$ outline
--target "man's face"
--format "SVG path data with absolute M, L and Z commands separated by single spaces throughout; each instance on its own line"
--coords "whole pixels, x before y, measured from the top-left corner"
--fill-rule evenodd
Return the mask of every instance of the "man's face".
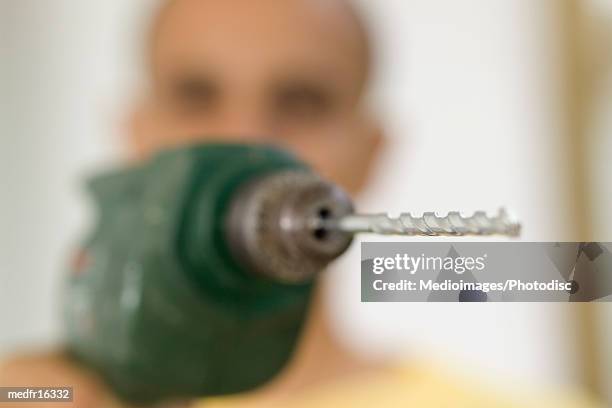
M 152 81 L 151 96 L 136 113 L 133 123 L 133 150 L 139 156 L 148 156 L 165 147 L 199 141 L 269 143 L 291 150 L 325 176 L 355 193 L 363 184 L 378 142 L 376 129 L 363 113 L 360 101 L 367 75 L 367 47 L 357 21 L 343 2 L 334 0 L 173 0 L 162 12 L 155 27 L 150 54 Z

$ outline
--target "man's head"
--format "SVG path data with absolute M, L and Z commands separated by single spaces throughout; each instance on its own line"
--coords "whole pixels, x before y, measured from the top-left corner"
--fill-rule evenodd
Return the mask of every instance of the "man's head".
M 138 157 L 148 156 L 165 147 L 197 141 L 218 141 L 274 144 L 292 151 L 329 179 L 337 182 L 352 192 L 357 192 L 364 182 L 380 142 L 380 131 L 365 110 L 362 101 L 370 68 L 370 58 L 367 35 L 359 19 L 345 0 L 166 0 L 153 26 L 149 54 L 151 82 L 150 94 L 136 110 L 132 123 L 132 149 Z

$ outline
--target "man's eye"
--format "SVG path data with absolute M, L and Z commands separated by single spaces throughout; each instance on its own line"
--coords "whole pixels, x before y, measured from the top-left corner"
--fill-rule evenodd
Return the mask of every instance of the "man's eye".
M 213 108 L 218 99 L 219 95 L 217 87 L 212 83 L 205 80 L 194 78 L 186 78 L 177 82 L 173 88 L 173 99 L 178 105 L 180 109 L 190 112 L 195 112 Z
M 307 87 L 295 87 L 279 91 L 276 96 L 276 110 L 281 114 L 306 119 L 314 119 L 324 115 L 330 110 L 331 104 L 330 97 L 324 92 L 320 90 Z

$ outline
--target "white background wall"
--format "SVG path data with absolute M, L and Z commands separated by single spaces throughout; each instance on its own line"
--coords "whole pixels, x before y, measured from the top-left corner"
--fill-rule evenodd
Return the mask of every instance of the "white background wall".
M 554 38 L 554 0 L 362 0 L 379 42 L 381 65 L 379 86 L 374 97 L 387 125 L 390 141 L 371 188 L 360 200 L 361 209 L 376 211 L 475 209 L 493 210 L 506 204 L 524 221 L 524 240 L 572 240 L 564 220 L 562 168 L 557 133 L 557 59 Z M 1 159 L 0 166 L 0 350 L 57 342 L 61 335 L 57 310 L 59 282 L 68 251 L 89 214 L 78 183 L 85 171 L 112 159 L 118 151 L 121 113 L 135 75 L 132 24 L 149 1 L 20 0 L 0 3 L 1 28 L 7 41 L 0 64 Z M 548 304 L 360 304 L 358 244 L 330 276 L 328 293 L 339 331 L 354 348 L 380 354 L 403 352 L 419 356 L 430 354 L 468 362 L 472 370 L 518 378 L 521 382 L 562 384 L 573 380 L 571 306 Z

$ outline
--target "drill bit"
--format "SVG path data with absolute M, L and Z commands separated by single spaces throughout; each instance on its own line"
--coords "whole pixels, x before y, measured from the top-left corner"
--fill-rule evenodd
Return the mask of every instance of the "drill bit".
M 512 219 L 502 207 L 497 215 L 492 217 L 481 211 L 475 212 L 472 216 L 464 217 L 458 212 L 450 212 L 445 216 L 439 216 L 432 212 L 426 212 L 420 217 L 407 213 L 401 214 L 398 218 L 393 218 L 386 214 L 352 214 L 339 218 L 320 218 L 317 223 L 319 229 L 341 231 L 352 234 L 361 233 L 372 233 L 384 235 L 421 236 L 480 236 L 503 235 L 513 237 L 519 236 L 521 225 Z

